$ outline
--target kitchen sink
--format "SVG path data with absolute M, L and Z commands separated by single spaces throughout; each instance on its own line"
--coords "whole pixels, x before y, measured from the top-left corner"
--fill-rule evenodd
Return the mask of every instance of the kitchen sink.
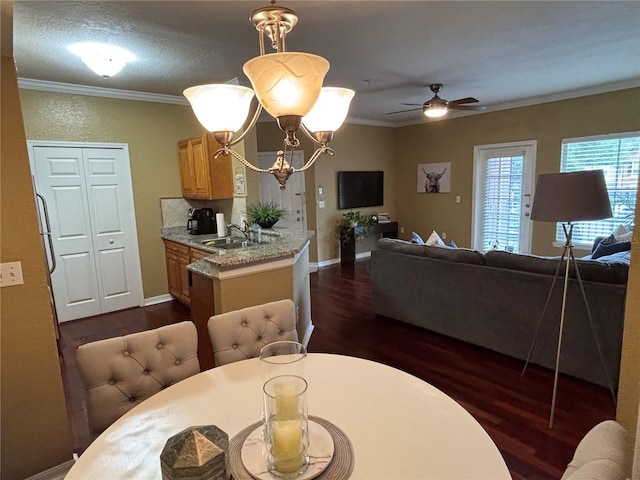
M 258 246 L 257 242 L 250 241 L 246 239 L 234 237 L 226 237 L 224 238 L 220 238 L 204 240 L 200 241 L 201 244 L 211 247 L 223 249 L 227 250 L 231 249 L 248 248 Z

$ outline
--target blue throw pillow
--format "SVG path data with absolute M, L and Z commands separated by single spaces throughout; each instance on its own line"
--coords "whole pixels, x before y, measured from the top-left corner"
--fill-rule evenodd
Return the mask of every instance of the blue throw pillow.
M 426 244 L 425 243 L 418 233 L 414 232 L 412 232 L 412 238 L 411 242 L 417 244 L 422 245 Z
M 616 242 L 615 237 L 612 235 L 601 241 L 592 254 L 592 259 L 594 260 L 599 258 L 605 256 L 611 255 L 615 253 L 627 251 L 631 249 L 631 242 Z

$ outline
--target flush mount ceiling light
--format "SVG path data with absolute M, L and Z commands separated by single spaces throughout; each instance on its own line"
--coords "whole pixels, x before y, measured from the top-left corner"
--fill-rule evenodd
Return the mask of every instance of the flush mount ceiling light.
M 198 120 L 223 147 L 214 153 L 214 158 L 223 155 L 231 155 L 253 171 L 273 174 L 279 182 L 281 190 L 285 188 L 287 180 L 292 173 L 303 171 L 311 167 L 321 154 L 333 155 L 333 151 L 328 145 L 333 138 L 334 133 L 344 122 L 354 91 L 346 88 L 322 87 L 324 77 L 329 68 L 329 61 L 319 56 L 307 53 L 286 51 L 286 36 L 299 21 L 293 10 L 275 5 L 275 0 L 271 0 L 270 5 L 253 11 L 250 19 L 258 31 L 260 55 L 247 61 L 242 68 L 253 86 L 253 90 L 243 86 L 227 84 L 213 84 L 190 87 L 183 92 L 190 103 Z M 242 140 L 255 124 L 263 108 L 276 119 L 279 127 L 286 134 L 283 146 L 271 168 L 263 169 L 252 164 L 230 148 Z M 318 146 L 307 162 L 299 169 L 292 167 L 286 157 L 289 152 L 291 157 L 300 143 L 295 134 L 301 130 Z M 276 53 L 265 54 L 265 35 Z M 253 103 L 255 109 L 253 116 L 249 115 Z M 235 139 L 234 135 L 242 129 L 242 133 Z M 258 102 L 252 102 L 255 93 Z
M 126 49 L 112 45 L 92 42 L 87 42 L 83 43 L 77 43 L 69 46 L 69 50 L 80 57 L 82 61 L 86 65 L 93 71 L 104 78 L 109 78 L 119 73 L 124 67 L 128 63 L 135 60 L 135 56 Z

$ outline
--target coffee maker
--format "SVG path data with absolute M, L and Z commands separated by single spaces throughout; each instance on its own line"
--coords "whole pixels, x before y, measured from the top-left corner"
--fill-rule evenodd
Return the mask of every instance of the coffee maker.
M 191 208 L 188 212 L 187 230 L 193 235 L 214 234 L 217 232 L 216 223 L 213 209 L 209 208 Z

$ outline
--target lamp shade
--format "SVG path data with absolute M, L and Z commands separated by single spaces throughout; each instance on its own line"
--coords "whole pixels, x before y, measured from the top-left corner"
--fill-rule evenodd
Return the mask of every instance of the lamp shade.
M 250 88 L 237 85 L 225 84 L 209 84 L 188 88 L 183 93 L 190 103 L 195 114 L 201 124 L 210 132 L 236 132 L 243 126 L 247 118 L 254 93 Z
M 318 98 L 324 78 L 329 68 L 329 61 L 317 55 L 295 52 L 285 52 L 262 55 L 251 59 L 244 64 L 243 70 L 251 82 L 257 97 L 265 110 L 271 115 L 276 118 L 290 115 L 303 117 L 310 111 Z
M 544 174 L 538 176 L 533 204 L 530 218 L 537 221 L 560 222 L 567 222 L 597 220 L 613 217 L 603 171 L 599 169 L 575 172 Z
M 355 94 L 353 90 L 345 88 L 329 87 L 323 87 L 320 92 L 318 99 L 309 113 L 303 117 L 302 121 L 309 131 L 314 132 L 329 131 L 334 132 L 341 126 L 346 117 L 350 103 Z

